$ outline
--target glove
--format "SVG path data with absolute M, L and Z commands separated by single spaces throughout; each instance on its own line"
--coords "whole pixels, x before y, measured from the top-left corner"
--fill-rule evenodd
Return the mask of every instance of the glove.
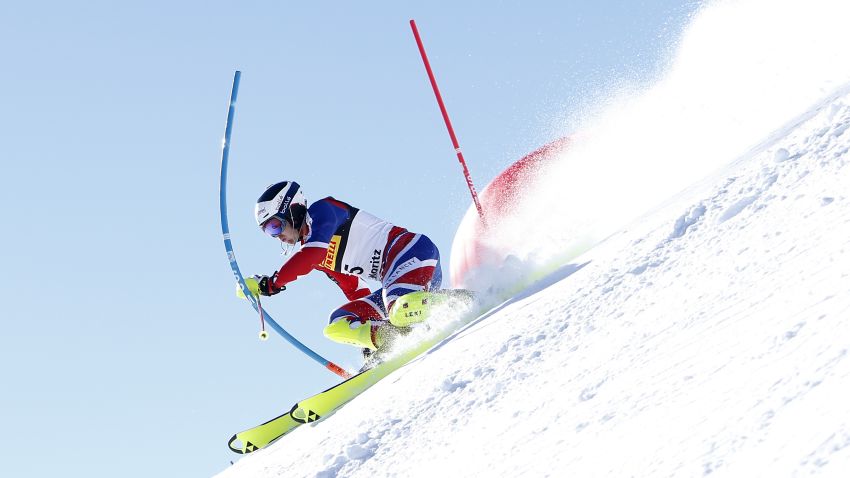
M 246 277 L 244 280 L 249 292 L 255 297 L 259 297 L 259 295 L 269 296 L 277 293 L 285 289 L 285 286 L 279 289 L 273 288 L 272 284 L 274 280 L 274 276 L 270 278 L 266 276 L 260 276 L 258 275 L 253 277 Z M 240 284 L 236 283 L 236 291 L 237 297 L 244 299 L 246 298 L 242 291 Z M 273 290 L 269 290 L 270 286 Z
M 264 296 L 271 296 L 276 294 L 286 289 L 285 286 L 278 288 L 274 286 L 274 281 L 277 274 L 276 272 L 272 277 L 266 276 L 256 276 L 254 277 L 257 282 L 258 289 L 259 293 Z

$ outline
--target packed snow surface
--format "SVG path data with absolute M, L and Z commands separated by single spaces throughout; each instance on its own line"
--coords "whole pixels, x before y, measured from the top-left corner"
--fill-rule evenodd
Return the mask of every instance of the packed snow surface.
M 594 248 L 489 312 L 426 355 L 394 373 L 325 420 L 297 430 L 269 447 L 241 459 L 220 477 L 541 476 L 847 476 L 850 465 L 850 177 L 850 78 L 845 65 L 821 65 L 798 49 L 784 59 L 799 67 L 794 84 L 783 90 L 784 78 L 747 75 L 770 68 L 771 56 L 752 57 L 754 65 L 742 63 L 727 85 L 704 94 L 743 96 L 733 85 L 754 83 L 749 95 L 776 90 L 787 103 L 760 110 L 730 108 L 738 120 L 730 132 L 712 101 L 688 91 L 689 108 L 704 109 L 712 119 L 687 135 L 696 145 L 674 139 L 685 127 L 664 113 L 661 124 L 677 146 L 662 144 L 658 154 L 707 157 L 695 185 L 681 169 L 672 169 L 665 202 L 622 223 Z M 739 25 L 726 2 L 703 13 L 685 37 L 685 51 L 700 50 L 699 31 L 726 17 L 730 36 Z M 790 7 L 794 23 L 782 27 L 796 46 L 833 28 L 834 14 L 812 23 Z M 669 85 L 701 65 L 680 69 L 692 58 L 686 54 L 659 87 L 640 100 L 685 89 Z M 769 28 L 757 41 L 792 48 L 768 35 L 778 23 L 753 15 L 748 29 Z M 786 2 L 742 2 L 773 12 Z M 606 197 L 609 207 L 624 207 L 625 198 Z M 848 45 L 825 41 L 816 53 Z M 750 98 L 747 104 L 764 107 L 769 101 Z M 661 168 L 650 186 L 665 183 Z M 602 147 L 588 144 L 584 155 Z M 627 179 L 639 177 L 627 168 Z M 292 404 L 281 404 L 280 414 Z
M 815 114 L 717 175 L 618 234 L 540 284 L 500 306 L 426 356 L 390 376 L 325 421 L 301 429 L 228 469 L 222 476 L 417 476 L 445 473 L 449 476 L 556 476 L 567 471 L 574 475 L 695 476 L 717 471 L 729 476 L 791 476 L 815 473 L 836 477 L 850 469 L 850 357 L 850 106 L 850 95 L 843 95 L 821 106 Z

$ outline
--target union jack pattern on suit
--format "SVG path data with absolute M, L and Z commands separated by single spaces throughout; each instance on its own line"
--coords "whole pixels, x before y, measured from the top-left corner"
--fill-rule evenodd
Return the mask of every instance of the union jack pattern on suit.
M 387 312 L 398 298 L 410 292 L 439 289 L 442 279 L 438 249 L 427 236 L 411 232 L 328 196 L 313 203 L 308 209 L 306 222 L 308 230 L 302 241 L 302 247 L 280 269 L 274 279 L 274 286 L 280 288 L 315 269 L 323 272 L 337 284 L 350 301 L 331 313 L 330 321 L 347 320 L 354 326 L 369 322 L 376 326 L 387 320 Z M 383 287 L 373 292 L 368 288 L 367 280 L 379 282 Z

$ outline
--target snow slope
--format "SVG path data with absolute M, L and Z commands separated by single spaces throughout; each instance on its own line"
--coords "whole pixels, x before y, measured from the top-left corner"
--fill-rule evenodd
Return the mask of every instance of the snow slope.
M 850 222 L 850 75 L 792 61 L 811 82 L 779 86 L 787 77 L 778 77 L 765 90 L 776 90 L 793 104 L 734 111 L 737 131 L 727 142 L 704 122 L 688 139 L 709 136 L 719 144 L 702 149 L 683 144 L 664 152 L 705 156 L 710 165 L 726 165 L 627 225 L 582 256 L 489 313 L 427 355 L 384 380 L 326 420 L 300 429 L 264 450 L 243 458 L 219 477 L 458 476 L 846 476 L 850 466 Z M 828 24 L 798 20 L 793 31 L 803 39 L 822 34 Z M 763 56 L 749 66 L 763 73 L 771 61 Z M 691 107 L 709 112 L 719 102 L 706 101 Z M 685 132 L 665 118 L 666 134 Z M 673 171 L 673 188 L 689 175 Z M 720 15 L 729 6 L 725 1 L 707 15 Z M 663 90 L 679 92 L 668 76 Z M 734 94 L 730 86 L 715 93 L 719 96 Z M 281 412 L 292 404 L 280 403 Z
M 850 467 L 850 233 L 850 94 L 843 92 L 729 167 L 618 234 L 551 278 L 501 306 L 417 362 L 397 372 L 320 424 L 300 429 L 266 450 L 243 459 L 219 476 L 419 476 L 442 473 L 452 476 L 558 476 L 565 472 L 578 476 L 696 476 L 718 471 L 722 476 L 843 476 Z

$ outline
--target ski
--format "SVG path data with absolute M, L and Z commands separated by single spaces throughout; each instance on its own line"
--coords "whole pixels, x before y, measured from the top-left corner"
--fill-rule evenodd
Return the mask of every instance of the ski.
M 470 323 L 480 315 L 476 313 L 467 313 L 422 341 L 383 362 L 365 370 L 330 388 L 297 403 L 287 412 L 265 423 L 238 433 L 232 436 L 228 443 L 229 448 L 234 452 L 240 454 L 247 454 L 263 448 L 291 432 L 302 424 L 315 422 L 326 418 L 384 378 L 434 347 L 464 326 Z M 414 295 L 408 299 L 407 296 L 400 298 L 408 300 L 418 296 Z
M 293 419 L 290 411 L 267 422 L 250 429 L 238 433 L 232 437 L 228 443 L 230 450 L 239 454 L 244 454 L 252 452 L 265 447 L 269 444 L 288 433 L 303 423 Z

